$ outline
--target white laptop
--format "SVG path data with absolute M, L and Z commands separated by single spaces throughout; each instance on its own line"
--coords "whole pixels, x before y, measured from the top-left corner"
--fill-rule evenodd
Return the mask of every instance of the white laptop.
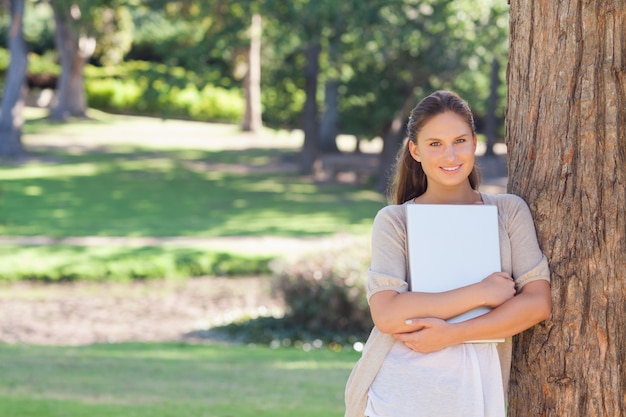
M 424 204 L 407 204 L 407 231 L 410 277 L 410 287 L 412 291 L 427 292 L 442 292 L 469 285 L 480 281 L 494 272 L 501 271 L 497 205 L 446 205 Z M 458 322 L 470 319 L 486 313 L 491 309 L 482 306 L 453 318 L 448 322 Z M 503 339 L 469 341 L 468 343 L 503 342 Z

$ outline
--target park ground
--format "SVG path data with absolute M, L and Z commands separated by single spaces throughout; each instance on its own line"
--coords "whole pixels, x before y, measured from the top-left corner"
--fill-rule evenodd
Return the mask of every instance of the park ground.
M 0 286 L 0 342 L 51 345 L 80 345 L 109 342 L 194 340 L 197 332 L 242 318 L 263 315 L 280 315 L 284 305 L 272 292 L 269 277 L 202 277 L 184 281 L 170 280 L 127 283 L 67 283 L 51 285 L 22 282 Z M 243 249 L 247 247 L 264 248 L 267 252 L 294 255 L 332 244 L 333 240 L 342 237 L 310 238 L 299 239 L 266 236 L 201 239 L 183 239 L 172 237 L 168 241 L 224 250 L 231 248 Z M 250 146 L 294 146 L 294 141 L 287 134 L 280 142 L 265 136 L 232 135 L 233 126 L 216 126 L 216 134 L 207 145 L 219 149 L 235 149 Z M 54 239 L 45 236 L 27 237 L 0 237 L 0 243 L 20 243 L 31 244 L 64 243 L 81 245 L 104 244 L 147 245 L 166 241 L 153 238 L 111 238 L 93 237 Z M 494 158 L 478 157 L 483 173 L 483 191 L 497 193 L 506 191 L 506 151 L 501 147 Z M 38 143 L 36 137 L 29 139 L 30 146 L 85 146 L 66 133 L 51 142 Z M 176 122 L 168 125 L 175 133 L 170 137 L 178 137 L 177 146 L 196 143 L 194 136 L 200 133 L 186 125 L 182 141 Z M 351 149 L 350 138 L 341 138 L 340 147 Z M 365 150 L 374 153 L 378 145 L 372 142 Z M 244 166 L 224 166 L 217 169 L 248 169 Z M 220 130 L 228 139 L 220 139 Z M 145 135 L 136 136 L 140 142 Z

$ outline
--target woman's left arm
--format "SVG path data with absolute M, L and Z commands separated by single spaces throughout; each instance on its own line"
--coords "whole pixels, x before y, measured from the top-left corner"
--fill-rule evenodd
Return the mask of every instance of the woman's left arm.
M 543 280 L 538 280 L 527 283 L 516 296 L 488 313 L 470 320 L 452 324 L 440 319 L 430 318 L 420 318 L 412 319 L 410 325 L 416 330 L 410 333 L 395 334 L 396 339 L 402 341 L 413 350 L 423 353 L 427 353 L 437 351 L 449 346 L 472 340 L 481 340 L 506 337 L 517 334 L 548 318 L 551 312 L 551 298 L 549 281 Z

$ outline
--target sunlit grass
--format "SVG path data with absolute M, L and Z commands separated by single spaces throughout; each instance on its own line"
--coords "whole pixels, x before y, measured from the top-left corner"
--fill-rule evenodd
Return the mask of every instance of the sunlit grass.
M 79 280 L 86 281 L 111 281 L 126 282 L 136 279 L 153 279 L 158 278 L 179 279 L 207 275 L 263 275 L 269 273 L 269 263 L 273 257 L 241 253 L 234 253 L 196 248 L 158 246 L 136 247 L 110 245 L 100 246 L 40 245 L 34 246 L 0 245 L 0 282 L 7 282 L 23 280 L 36 280 L 49 282 Z
M 84 416 L 95 417 L 116 415 L 125 416 L 178 417 L 231 415 L 240 417 L 257 416 L 277 417 L 298 416 L 306 417 L 343 416 L 343 392 L 345 381 L 358 355 L 352 351 L 335 352 L 325 349 L 306 352 L 294 349 L 272 349 L 260 347 L 172 344 L 121 344 L 78 347 L 0 346 L 0 415 L 31 416 Z
M 340 232 L 363 234 L 368 232 L 373 216 L 383 204 L 383 198 L 375 192 L 346 185 L 324 185 L 312 183 L 309 178 L 281 172 L 276 173 L 253 170 L 290 155 L 290 151 L 259 149 L 232 151 L 155 151 L 135 148 L 127 152 L 68 154 L 58 150 L 48 152 L 26 164 L 0 166 L 0 235 L 95 236 L 238 236 L 247 235 L 322 236 Z M 223 165 L 242 164 L 244 160 L 250 172 L 226 172 Z
M 108 237 L 200 237 L 251 236 L 322 237 L 338 234 L 368 236 L 374 215 L 384 204 L 384 197 L 365 187 L 342 184 L 317 184 L 310 177 L 298 175 L 294 163 L 298 156 L 293 136 L 282 132 L 267 133 L 253 138 L 242 135 L 235 126 L 97 114 L 95 119 L 55 125 L 38 114 L 31 114 L 25 129 L 24 141 L 29 157 L 18 162 L 0 161 L 0 236 L 45 236 L 55 238 L 89 236 Z M 0 276 L 6 281 L 28 276 L 54 280 L 84 275 L 90 279 L 98 275 L 128 277 L 141 270 L 138 276 L 153 276 L 157 271 L 177 275 L 170 266 L 176 259 L 169 248 L 161 256 L 144 253 L 137 263 L 160 266 L 152 272 L 124 260 L 136 255 L 135 249 L 127 248 L 112 255 L 103 255 L 102 248 L 87 248 L 80 254 L 66 255 L 70 249 L 54 245 L 36 248 L 5 246 L 0 248 Z M 196 253 L 184 255 L 200 265 L 207 256 Z M 122 273 L 113 273 L 102 265 L 123 264 Z M 226 149 L 215 148 L 225 138 L 237 145 Z M 242 140 L 250 147 L 240 147 Z

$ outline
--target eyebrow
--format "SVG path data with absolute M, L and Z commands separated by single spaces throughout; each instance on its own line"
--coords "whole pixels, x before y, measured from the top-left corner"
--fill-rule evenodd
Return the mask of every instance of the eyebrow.
M 459 134 L 459 135 L 452 138 L 453 140 L 455 139 L 464 138 L 470 136 L 472 136 L 471 133 L 467 132 L 468 133 Z M 432 138 L 427 138 L 423 140 L 428 141 L 442 140 L 441 138 L 431 137 Z

